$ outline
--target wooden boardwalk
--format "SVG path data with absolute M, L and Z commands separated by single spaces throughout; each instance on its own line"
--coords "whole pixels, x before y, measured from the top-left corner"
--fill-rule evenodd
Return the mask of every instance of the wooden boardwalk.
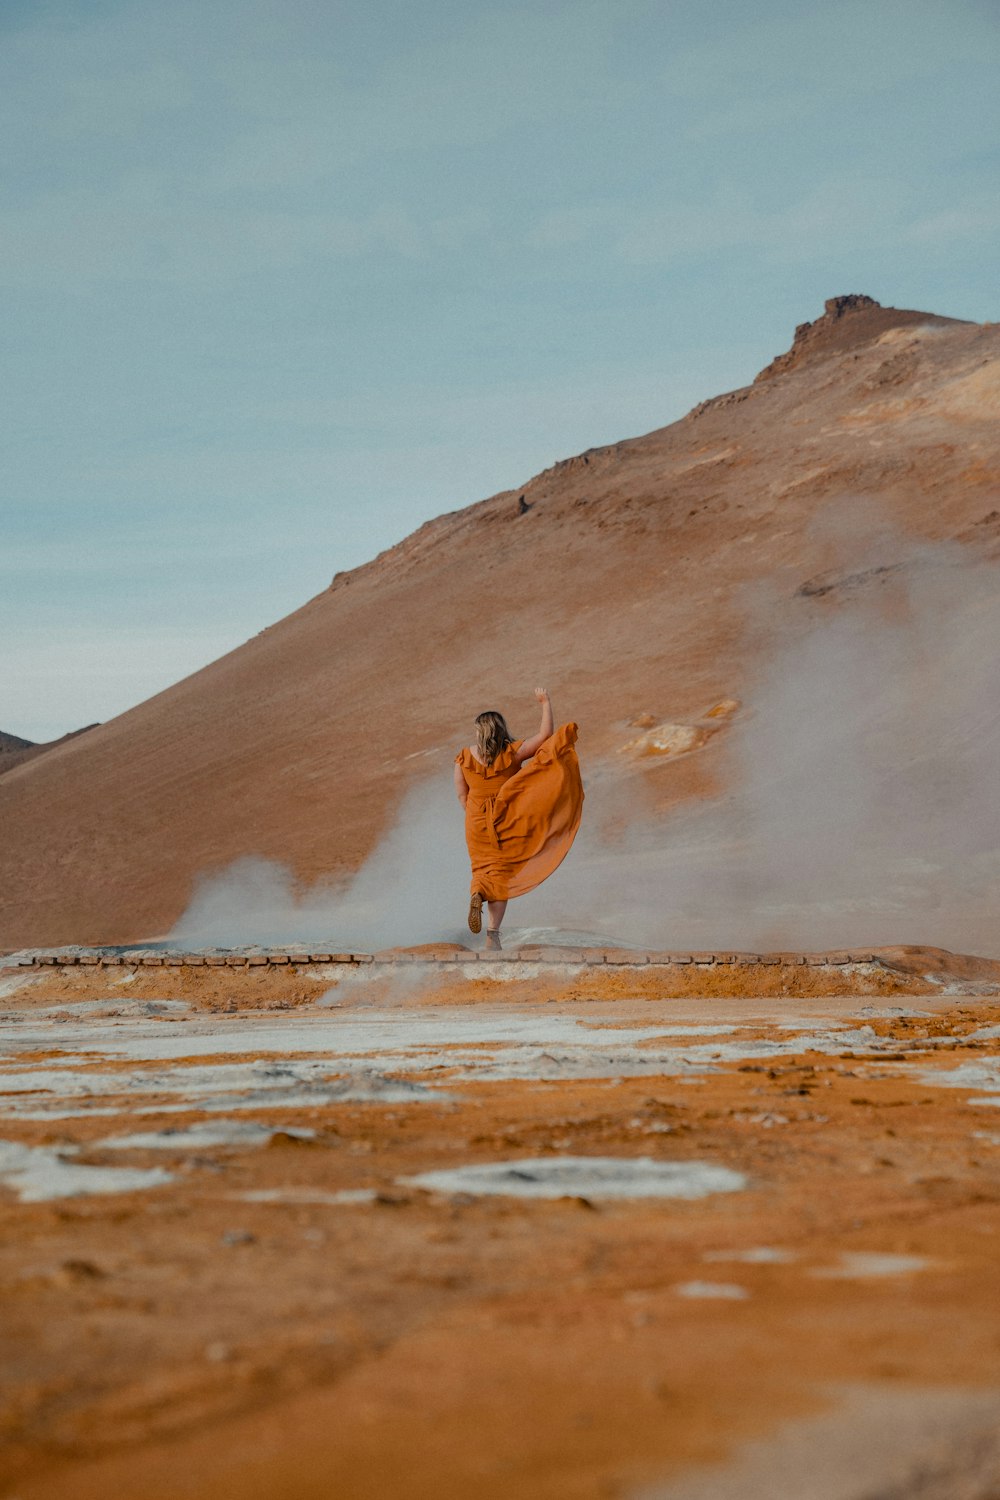
M 831 951 L 823 953 L 686 952 L 547 946 L 525 946 L 496 953 L 450 946 L 437 948 L 394 949 L 373 953 L 349 952 L 309 952 L 299 949 L 179 953 L 165 950 L 78 950 L 31 954 L 15 960 L 19 967 L 64 967 L 79 966 L 109 968 L 172 967 L 261 967 L 333 965 L 454 965 L 512 963 L 553 966 L 673 967 L 691 965 L 709 967 L 737 965 L 752 966 L 845 966 L 881 962 L 874 950 Z

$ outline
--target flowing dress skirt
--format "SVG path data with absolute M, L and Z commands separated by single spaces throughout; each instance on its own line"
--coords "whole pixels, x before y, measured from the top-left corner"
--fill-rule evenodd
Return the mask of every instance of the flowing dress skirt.
M 578 730 L 574 722 L 559 727 L 519 769 L 513 763 L 514 746 L 507 749 L 487 770 L 466 749 L 458 758 L 470 788 L 466 809 L 466 836 L 472 869 L 471 890 L 480 892 L 486 900 L 502 900 L 526 894 L 554 872 L 571 848 L 581 821 L 584 796 L 575 744 Z

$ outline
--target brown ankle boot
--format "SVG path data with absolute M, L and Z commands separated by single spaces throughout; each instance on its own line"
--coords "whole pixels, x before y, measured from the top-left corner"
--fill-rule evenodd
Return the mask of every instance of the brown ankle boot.
M 501 944 L 499 931 L 488 929 L 486 934 L 485 947 L 485 951 L 501 951 L 502 946 Z
M 470 931 L 474 934 L 478 934 L 481 929 L 481 920 L 483 897 L 479 892 L 474 892 L 471 898 L 468 916 L 468 924 Z

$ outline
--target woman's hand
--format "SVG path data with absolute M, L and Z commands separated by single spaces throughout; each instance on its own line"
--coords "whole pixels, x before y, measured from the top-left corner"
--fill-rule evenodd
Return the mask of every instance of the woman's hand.
M 541 703 L 545 703 L 550 698 L 547 690 L 541 687 L 536 687 L 534 690 L 534 697 Z

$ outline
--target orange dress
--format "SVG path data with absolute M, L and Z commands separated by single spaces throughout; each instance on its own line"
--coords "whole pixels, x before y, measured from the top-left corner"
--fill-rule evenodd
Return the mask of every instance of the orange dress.
M 571 722 L 558 728 L 520 768 L 514 756 L 523 740 L 507 747 L 487 769 L 465 748 L 456 758 L 469 788 L 465 828 L 472 869 L 471 889 L 489 900 L 505 900 L 530 892 L 558 867 L 571 847 L 580 824 L 584 795 L 576 752 L 577 724 Z

